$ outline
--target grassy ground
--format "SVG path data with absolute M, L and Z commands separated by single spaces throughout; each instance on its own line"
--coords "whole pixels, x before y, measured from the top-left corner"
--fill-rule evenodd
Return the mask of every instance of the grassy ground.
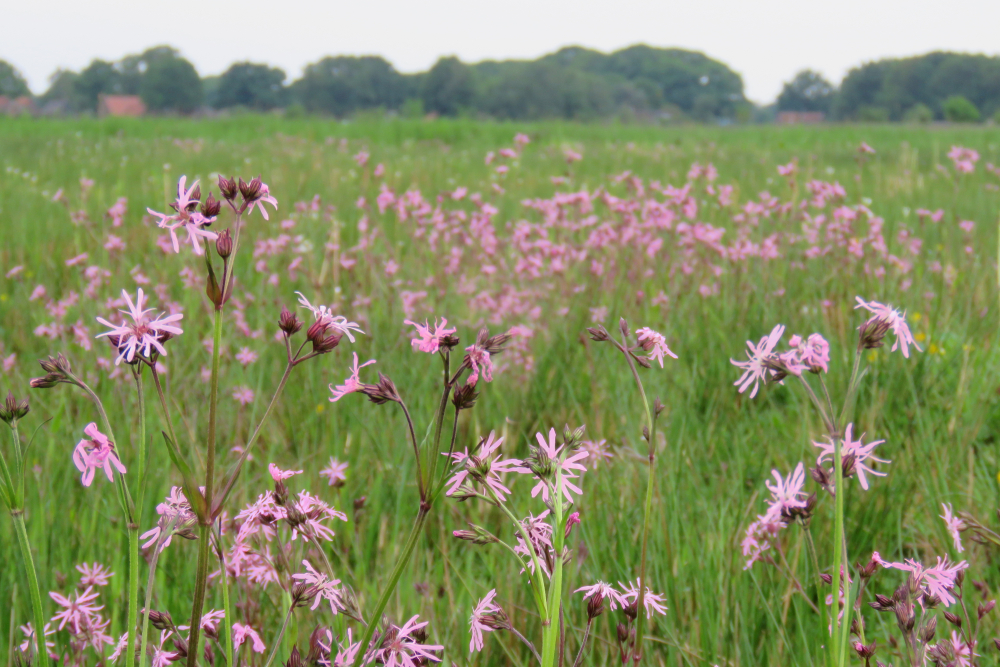
M 245 442 L 280 375 L 283 350 L 272 338 L 280 305 L 294 306 L 298 289 L 362 323 L 369 335 L 295 372 L 236 496 L 244 504 L 268 487 L 267 461 L 307 472 L 294 480 L 352 514 L 333 544 L 335 569 L 372 605 L 417 510 L 411 459 L 400 414 L 351 396 L 331 405 L 326 384 L 343 380 L 353 350 L 391 376 L 424 429 L 434 409 L 437 361 L 411 351 L 403 325 L 405 292 L 428 292 L 414 307 L 414 317 L 447 316 L 467 345 L 484 321 L 496 331 L 523 324 L 534 332 L 459 425 L 459 447 L 492 429 L 505 432 L 513 454 L 524 455 L 535 431 L 586 424 L 589 436 L 615 445 L 615 459 L 586 474 L 569 586 L 635 578 L 646 471 L 635 455 L 643 412 L 623 361 L 581 334 L 603 307 L 609 330 L 619 317 L 661 331 L 680 358 L 644 373 L 647 390 L 666 404 L 651 546 L 650 586 L 665 593 L 670 612 L 651 626 L 657 664 L 812 665 L 821 655 L 820 621 L 790 584 L 764 563 L 745 573 L 739 547 L 743 529 L 763 508 L 769 471 L 812 462 L 822 429 L 803 396 L 791 387 L 768 387 L 752 402 L 731 385 L 739 374 L 728 362 L 780 321 L 793 333 L 821 332 L 832 342 L 830 391 L 843 394 L 860 314 L 852 310 L 855 294 L 905 308 L 924 351 L 910 358 L 875 352 L 854 421 L 872 437 L 884 438 L 889 476 L 847 497 L 849 545 L 859 560 L 877 549 L 885 558 L 944 555 L 951 544 L 938 517 L 942 501 L 989 518 L 997 504 L 997 192 L 985 162 L 1000 163 L 1000 129 L 883 126 L 690 128 L 453 122 L 338 122 L 244 117 L 224 120 L 0 121 L 0 275 L 22 265 L 20 274 L 0 281 L 0 352 L 14 357 L 1 386 L 23 396 L 28 378 L 42 374 L 34 360 L 64 350 L 106 398 L 120 440 L 137 428 L 132 388 L 96 366 L 109 352 L 99 340 L 87 351 L 67 331 L 54 341 L 32 332 L 52 320 L 44 303 L 79 293 L 61 321 L 101 330 L 93 320 L 139 273 L 185 311 L 184 335 L 171 342 L 165 365 L 182 430 L 196 443 L 204 432 L 209 309 L 201 289 L 183 287 L 180 271 L 202 266 L 190 253 L 165 255 L 156 245 L 156 229 L 141 220 L 146 206 L 163 211 L 180 174 L 213 186 L 213 174 L 262 175 L 281 206 L 268 223 L 254 216 L 245 231 L 255 240 L 278 237 L 281 220 L 294 217 L 296 240 L 257 269 L 245 259 L 237 293 L 254 339 L 227 328 L 222 422 L 227 447 Z M 865 205 L 882 218 L 890 254 L 910 258 L 906 273 L 891 265 L 883 277 L 840 253 L 804 261 L 801 243 L 783 242 L 778 260 L 686 256 L 674 235 L 654 258 L 622 242 L 599 250 L 607 271 L 595 277 L 588 261 L 533 278 L 511 269 L 490 278 L 470 253 L 449 273 L 449 242 L 432 249 L 411 223 L 374 207 L 382 181 L 398 194 L 418 188 L 431 206 L 473 209 L 446 196 L 462 185 L 492 204 L 501 253 L 511 251 L 515 223 L 544 217 L 523 200 L 600 187 L 622 199 L 664 198 L 651 190 L 641 197 L 613 177 L 627 170 L 644 181 L 682 186 L 692 162 L 715 165 L 719 184 L 734 184 L 734 207 L 719 207 L 698 183 L 699 220 L 736 233 L 733 215 L 765 189 L 782 201 L 800 202 L 808 179 L 841 182 L 849 205 Z M 83 488 L 69 456 L 93 410 L 68 388 L 33 392 L 29 428 L 49 418 L 32 449 L 28 520 L 44 590 L 58 590 L 78 562 L 99 560 L 117 572 L 103 598 L 115 630 L 124 625 L 126 543 L 111 484 Z M 468 520 L 507 531 L 499 513 L 449 501 L 438 507 L 387 612 L 399 622 L 419 612 L 450 659 L 462 664 L 527 664 L 529 655 L 508 636 L 490 636 L 485 652 L 468 659 L 468 617 L 474 602 L 494 586 L 515 622 L 534 635 L 530 596 L 509 556 L 450 538 Z M 0 520 L 0 654 L 30 614 L 10 521 Z M 171 545 L 161 560 L 154 607 L 186 618 L 193 584 L 195 544 Z M 158 437 L 160 413 L 150 404 L 151 477 L 143 529 L 155 521 L 154 503 L 178 482 Z M 350 270 L 335 267 L 324 244 L 348 248 L 366 236 L 357 199 L 367 198 L 370 243 Z M 802 235 L 802 218 L 775 212 L 753 226 L 752 237 Z M 254 599 L 269 644 L 281 611 L 281 595 L 274 585 Z M 946 154 L 954 143 L 976 148 L 982 156 L 975 173 L 957 177 Z M 1000 584 L 994 556 L 976 545 L 968 555 L 975 579 Z M 593 665 L 612 662 L 614 627 L 608 616 L 599 620 Z M 331 455 L 350 463 L 346 486 L 330 490 L 317 473 Z M 509 146 L 516 131 L 533 139 L 517 159 L 484 164 L 485 153 Z M 517 306 L 488 307 L 476 295 L 501 293 L 506 280 L 519 291 Z M 790 532 L 785 556 L 805 573 L 807 556 L 801 533 Z M 824 500 L 813 524 L 818 543 L 827 545 L 833 504 Z M 129 200 L 125 223 L 116 229 L 104 213 L 121 196 Z M 572 633 L 585 622 L 584 604 L 573 595 L 566 614 Z M 86 266 L 98 266 L 112 273 L 87 296 Z M 514 487 L 521 512 L 539 512 L 523 481 Z M 244 408 L 228 396 L 237 385 L 253 388 L 257 400 Z M 775 170 L 795 158 L 800 174 L 792 187 Z M 899 231 L 923 240 L 919 254 L 907 255 Z M 593 209 L 599 223 L 623 218 L 603 202 Z M 940 224 L 919 220 L 918 208 L 946 210 Z M 245 345 L 260 359 L 244 369 L 233 357 Z M 872 614 L 869 634 L 884 642 L 883 617 Z M 865 164 L 856 160 L 862 140 L 878 150 Z M 124 252 L 104 250 L 108 232 L 123 239 Z M 318 194 L 320 211 L 292 212 Z M 372 157 L 363 169 L 351 157 L 364 148 Z M 888 573 L 877 588 L 887 594 L 898 582 Z M 82 176 L 96 183 L 84 199 L 79 188 Z M 583 153 L 582 161 L 566 164 L 566 148 Z M 88 259 L 75 267 L 64 262 L 86 251 Z M 73 211 L 86 211 L 87 222 L 72 224 Z M 28 300 L 39 283 L 49 296 Z M 51 201 L 61 187 L 70 205 Z M 302 256 L 294 279 L 286 265 Z M 348 510 L 363 495 L 364 510 Z

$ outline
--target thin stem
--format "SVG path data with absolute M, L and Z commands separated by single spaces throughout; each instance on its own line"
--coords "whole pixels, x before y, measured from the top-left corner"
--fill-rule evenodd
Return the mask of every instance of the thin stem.
M 139 562 L 139 530 L 138 517 L 128 523 L 129 564 L 127 628 L 126 666 L 131 667 L 134 663 L 136 656 L 135 652 L 136 630 L 138 618 Z M 138 466 L 136 495 L 141 513 L 145 482 L 146 435 L 145 430 L 145 405 L 142 378 L 142 364 L 138 364 L 133 367 L 133 373 L 136 384 L 137 400 L 139 415 L 139 440 L 137 450 Z
M 801 374 L 798 377 L 806 391 L 813 404 L 816 408 L 822 419 L 827 430 L 833 435 L 836 431 L 833 420 L 832 415 L 828 415 L 826 410 L 808 382 Z
M 541 662 L 541 658 L 537 650 L 533 644 L 512 626 L 507 629 L 526 646 L 530 650 L 536 661 Z
M 221 307 L 216 307 L 214 314 L 213 346 L 211 376 L 208 432 L 207 445 L 205 483 L 205 498 L 207 507 L 212 508 L 216 452 L 216 434 L 219 370 L 220 366 L 223 311 Z
M 815 578 L 819 581 L 820 571 L 817 552 L 814 541 L 812 537 L 810 527 L 799 518 L 800 524 L 805 532 L 807 546 L 813 565 Z M 827 614 L 825 605 L 820 605 L 820 610 L 821 620 L 824 629 L 828 624 Z M 817 590 L 819 590 L 819 584 L 817 583 Z
M 29 593 L 34 616 L 34 637 L 36 645 L 36 654 L 40 662 L 49 662 L 44 644 L 45 622 L 37 577 L 29 540 L 25 526 L 23 510 L 18 509 L 11 512 L 11 516 L 14 523 L 19 545 L 21 550 L 23 562 L 27 576 Z
M 547 611 L 548 607 L 546 589 L 544 578 L 539 560 L 529 536 L 521 521 L 517 519 L 506 505 L 500 502 L 492 488 L 488 485 L 484 485 L 494 502 L 508 517 L 515 525 L 531 557 L 532 563 L 532 573 L 528 579 L 535 590 L 536 602 L 539 608 L 539 615 L 543 620 L 547 618 Z
M 264 667 L 270 667 L 275 658 L 295 607 L 294 603 L 290 604 L 282 625 L 277 636 L 273 642 L 271 652 L 266 662 Z
M 210 524 L 201 523 L 199 527 L 199 546 L 194 595 L 192 606 L 189 635 L 189 651 L 187 663 L 188 667 L 197 667 L 202 615 L 207 584 L 208 564 L 210 545 Z
M 457 439 L 457 430 L 460 411 L 456 406 L 454 414 L 452 433 L 448 452 L 444 457 L 450 461 L 452 453 L 454 453 Z M 449 470 L 445 467 L 431 495 L 431 499 L 436 499 L 443 489 L 449 474 Z
M 833 566 L 831 588 L 833 604 L 831 608 L 830 662 L 834 666 L 840 665 L 840 644 L 837 631 L 840 623 L 836 612 L 840 597 L 840 590 L 841 568 L 843 551 L 842 538 L 844 534 L 843 483 L 841 439 L 833 436 L 834 445 L 835 515 L 835 523 L 833 539 Z
M 824 379 L 823 378 L 822 374 L 819 375 L 820 382 L 824 395 L 828 412 L 832 420 L 835 416 L 835 411 L 833 406 L 831 397 Z M 840 428 L 838 421 L 834 421 L 832 425 L 835 432 L 839 432 Z
M 851 587 L 849 577 L 850 562 L 848 556 L 846 538 L 842 533 L 841 543 L 842 541 L 843 561 L 845 570 L 844 587 L 845 601 L 844 603 L 845 615 L 844 621 L 842 625 L 839 651 L 840 655 L 839 667 L 843 667 L 847 664 L 848 643 L 851 623 L 849 621 L 852 606 L 851 595 Z
M 391 573 L 389 582 L 383 591 L 370 618 L 374 620 L 380 618 L 401 576 L 402 572 L 409 560 L 415 547 L 429 510 L 422 504 L 402 552 Z M 368 647 L 378 622 L 373 622 L 366 626 L 359 643 L 360 648 L 354 662 L 354 667 L 361 667 L 368 651 Z
M 450 351 L 445 351 L 442 356 L 443 362 L 443 390 L 441 400 L 435 416 L 434 436 L 433 445 L 430 451 L 430 458 L 428 474 L 428 485 L 430 486 L 434 480 L 438 463 L 438 457 L 441 437 L 444 419 L 446 412 L 448 400 L 452 386 L 448 381 L 450 369 Z
M 784 565 L 786 576 L 788 576 L 795 588 L 799 592 L 815 613 L 820 614 L 819 610 L 815 603 L 805 593 L 804 588 L 788 562 L 783 550 L 781 548 L 779 543 L 775 542 L 775 548 L 779 555 L 781 563 Z
M 427 497 L 425 489 L 425 484 L 423 476 L 419 445 L 416 439 L 413 422 L 410 414 L 402 398 L 399 398 L 398 402 L 405 416 L 408 426 L 408 430 L 414 451 L 417 470 L 417 476 L 419 496 L 421 501 L 425 501 Z
M 168 452 L 172 460 L 182 474 L 184 493 L 200 520 L 207 511 L 207 507 L 202 496 L 191 470 L 179 448 L 179 444 L 174 429 L 171 415 L 159 377 L 155 367 L 151 365 L 151 371 L 167 430 L 167 438 Z
M 150 561 L 144 600 L 144 610 L 141 634 L 141 639 L 139 661 L 139 667 L 144 667 L 148 640 L 149 614 L 155 580 L 155 573 L 163 542 L 172 533 L 176 520 L 176 516 L 170 518 L 164 530 L 161 531 L 155 544 Z M 231 667 L 231 663 L 227 663 L 227 667 Z
M 573 667 L 580 667 L 585 649 L 592 627 L 593 619 L 588 616 L 588 620 L 584 636 L 581 642 L 580 648 L 577 656 L 573 663 Z
M 551 667 L 555 664 L 557 647 L 559 635 L 559 624 L 561 604 L 563 559 L 562 555 L 565 532 L 563 522 L 563 487 L 561 462 L 554 466 L 556 481 L 553 493 L 554 527 L 553 544 L 554 558 L 552 576 L 550 582 L 547 613 L 543 618 L 543 636 L 542 667 Z
M 863 349 L 859 343 L 855 353 L 850 381 L 849 381 L 847 394 L 845 398 L 839 421 L 840 424 L 846 424 L 849 411 L 853 405 L 857 389 L 858 377 Z
M 219 526 L 216 522 L 213 526 L 215 532 L 216 548 L 220 566 L 222 592 L 223 596 L 223 604 L 225 613 L 222 638 L 225 643 L 226 661 L 227 667 L 234 667 L 233 654 L 232 626 L 234 619 L 229 593 L 229 582 L 228 571 L 222 546 Z

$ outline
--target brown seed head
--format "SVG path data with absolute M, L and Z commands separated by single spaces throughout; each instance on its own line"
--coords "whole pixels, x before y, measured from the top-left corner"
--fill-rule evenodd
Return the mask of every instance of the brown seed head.
M 452 399 L 453 404 L 457 410 L 467 410 L 473 408 L 479 395 L 476 391 L 476 387 L 473 385 L 464 384 L 455 389 Z
M 610 336 L 604 327 L 600 325 L 596 327 L 588 327 L 586 330 L 594 342 L 604 342 L 609 340 Z

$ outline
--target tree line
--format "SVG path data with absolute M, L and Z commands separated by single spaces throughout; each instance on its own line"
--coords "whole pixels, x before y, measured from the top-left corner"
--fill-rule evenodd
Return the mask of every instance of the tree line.
M 469 65 L 454 57 L 442 57 L 426 72 L 403 74 L 379 56 L 329 56 L 306 66 L 301 77 L 291 82 L 282 69 L 252 62 L 235 63 L 221 75 L 201 78 L 193 65 L 171 46 L 159 46 L 114 62 L 96 59 L 81 71 L 59 70 L 51 76 L 48 90 L 36 99 L 38 105 L 49 113 L 94 114 L 101 94 L 139 95 L 151 112 L 188 114 L 204 109 L 270 111 L 283 108 L 288 114 L 305 113 L 347 117 L 360 112 L 381 111 L 415 117 L 427 114 L 523 120 L 546 118 L 589 119 L 615 117 L 720 122 L 770 120 L 780 111 L 819 111 L 832 121 L 974 121 L 1000 113 L 1000 57 L 937 52 L 915 57 L 872 61 L 850 70 L 838 87 L 814 71 L 804 70 L 786 83 L 775 103 L 758 109 L 745 98 L 741 76 L 722 63 L 697 52 L 637 45 L 608 54 L 572 46 L 531 61 L 487 61 Z M 0 60 L 0 95 L 11 97 L 31 94 L 22 76 L 9 64 Z

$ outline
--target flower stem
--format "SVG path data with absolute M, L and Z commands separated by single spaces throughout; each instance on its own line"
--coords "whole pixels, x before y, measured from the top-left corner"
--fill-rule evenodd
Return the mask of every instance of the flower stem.
M 559 636 L 559 627 L 562 585 L 562 578 L 563 560 L 562 555 L 565 533 L 563 522 L 563 493 L 561 465 L 554 466 L 556 479 L 552 506 L 554 510 L 553 561 L 553 570 L 550 584 L 547 614 L 543 618 L 543 640 L 542 667 L 553 667 L 556 663 L 556 652 Z
M 832 667 L 840 666 L 840 643 L 837 631 L 839 624 L 837 610 L 840 598 L 840 584 L 843 549 L 844 521 L 843 498 L 843 479 L 841 441 L 839 437 L 834 437 L 834 448 L 835 512 L 835 524 L 833 538 L 833 565 L 831 587 L 832 596 L 829 650 Z
M 359 642 L 359 648 L 353 666 L 360 667 L 364 662 L 368 649 L 369 644 L 383 612 L 410 558 L 418 540 L 429 510 L 426 506 L 422 504 L 403 550 L 390 575 L 390 579 L 379 598 L 374 611 L 370 616 L 371 622 L 366 626 Z
M 138 615 L 139 563 L 139 516 L 135 516 L 127 524 L 129 555 L 127 629 L 128 637 L 127 641 L 126 666 L 131 667 L 135 661 L 135 644 Z M 133 370 L 136 384 L 139 419 L 139 438 L 137 450 L 138 465 L 136 496 L 138 500 L 138 512 L 141 512 L 145 483 L 146 434 L 145 429 L 145 407 L 142 377 L 142 364 L 137 364 Z
M 533 570 L 530 576 L 530 582 L 534 591 L 539 614 L 544 621 L 548 616 L 548 609 L 546 589 L 544 579 L 539 560 L 529 536 L 521 521 L 517 519 L 505 504 L 501 503 L 493 490 L 488 484 L 484 487 L 489 493 L 494 503 L 504 511 L 517 528 L 521 538 L 530 554 L 533 566 Z
M 217 307 L 214 312 L 213 353 L 212 360 L 210 394 L 208 431 L 206 461 L 205 486 L 205 498 L 207 507 L 212 508 L 216 452 L 216 431 L 219 375 L 223 316 L 223 311 L 221 307 Z
M 34 618 L 34 634 L 36 649 L 39 662 L 47 663 L 48 659 L 44 645 L 45 621 L 43 612 L 39 587 L 27 532 L 25 527 L 23 509 L 13 509 L 11 514 L 22 555 L 23 564 L 27 575 L 29 592 Z
M 149 566 L 144 601 L 144 608 L 140 643 L 139 667 L 144 667 L 148 640 L 149 614 L 155 580 L 155 573 L 163 541 L 173 532 L 176 516 L 168 521 L 167 525 L 160 534 L 154 546 Z M 230 667 L 232 663 L 227 663 L 227 667 Z
M 277 636 L 272 643 L 272 649 L 264 667 L 270 667 L 275 657 L 280 646 L 294 609 L 294 604 L 290 604 L 282 625 Z
M 573 664 L 573 667 L 580 667 L 584 653 L 585 648 L 591 631 L 593 620 L 592 618 L 588 618 L 588 620 L 584 636 L 582 640 L 578 654 Z
M 203 523 L 199 524 L 199 546 L 194 595 L 192 606 L 189 635 L 189 649 L 187 667 L 197 667 L 202 615 L 207 584 L 208 564 L 210 545 L 210 524 Z

